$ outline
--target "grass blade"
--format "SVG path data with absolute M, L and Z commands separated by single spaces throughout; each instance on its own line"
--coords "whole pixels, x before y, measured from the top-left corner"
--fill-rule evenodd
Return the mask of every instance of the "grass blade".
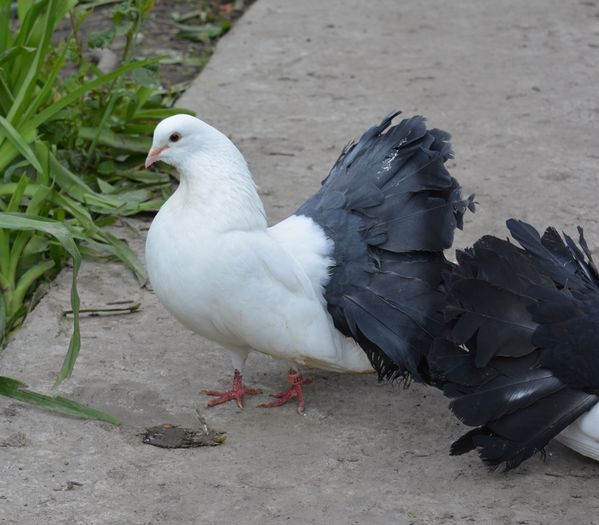
M 16 56 L 20 54 L 30 54 L 35 52 L 35 48 L 20 46 L 16 46 L 8 49 L 1 53 L 0 54 L 0 66 L 12 59 Z
M 20 122 L 22 114 L 31 100 L 30 96 L 36 84 L 36 81 L 45 56 L 47 55 L 47 51 L 54 28 L 55 22 L 55 4 L 54 0 L 50 0 L 47 2 L 40 2 L 40 4 L 48 4 L 45 14 L 45 19 L 37 21 L 36 27 L 43 26 L 40 40 L 37 44 L 37 49 L 32 61 L 27 61 L 28 67 L 24 80 L 20 82 L 19 88 L 14 98 L 14 102 L 7 116 L 8 120 L 16 123 Z
M 81 127 L 78 131 L 79 136 L 83 139 L 91 141 L 95 139 L 98 144 L 115 149 L 122 149 L 139 153 L 147 153 L 152 143 L 150 136 L 137 137 L 122 134 L 118 134 L 108 129 L 99 130 L 91 127 Z
M 146 285 L 148 278 L 144 266 L 136 255 L 126 242 L 105 231 L 101 231 L 97 237 L 104 242 L 101 243 L 96 240 L 87 239 L 87 242 L 90 246 L 102 251 L 110 253 L 121 261 L 132 270 L 141 286 Z
M 34 392 L 25 388 L 25 384 L 17 380 L 0 375 L 0 395 L 26 402 L 42 408 L 78 418 L 98 420 L 104 421 L 114 425 L 119 425 L 120 421 L 116 418 L 104 412 L 84 405 L 60 396 L 50 396 Z
M 72 91 L 69 94 L 62 97 L 56 102 L 35 116 L 28 125 L 27 129 L 34 129 L 38 127 L 68 105 L 74 102 L 80 97 L 86 93 L 104 84 L 122 76 L 138 68 L 147 66 L 158 62 L 158 58 L 150 58 L 125 64 L 114 70 L 88 82 L 79 88 Z
M 5 72 L 0 68 L 0 110 L 6 114 L 10 109 L 14 101 L 13 97 L 6 78 Z
M 10 16 L 11 4 L 11 0 L 0 0 L 0 53 L 7 49 L 10 39 L 10 28 L 9 24 Z
M 7 212 L 17 212 L 24 194 L 29 182 L 28 176 L 23 175 L 17 184 L 9 202 L 7 206 Z
M 18 152 L 22 154 L 27 160 L 39 173 L 43 173 L 43 170 L 38 160 L 33 151 L 21 135 L 6 118 L 0 116 L 0 131 L 2 131 L 5 137 L 11 142 Z
M 0 351 L 3 347 L 3 343 L 7 334 L 6 332 L 7 320 L 7 315 L 5 302 L 4 298 L 4 294 L 0 291 Z
M 64 224 L 39 217 L 32 217 L 14 213 L 0 212 L 0 229 L 40 231 L 57 239 L 73 259 L 73 266 L 71 292 L 71 307 L 74 313 L 73 318 L 73 331 L 68 350 L 61 369 L 57 377 L 56 384 L 58 384 L 71 375 L 77 357 L 80 350 L 80 337 L 79 314 L 80 301 L 77 286 L 77 276 L 81 262 L 81 256 L 71 233 Z

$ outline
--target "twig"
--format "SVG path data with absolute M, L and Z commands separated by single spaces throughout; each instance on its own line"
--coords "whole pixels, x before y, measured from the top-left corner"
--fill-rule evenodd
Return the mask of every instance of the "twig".
M 136 303 L 130 306 L 119 308 L 95 308 L 81 309 L 79 310 L 80 314 L 90 314 L 87 316 L 91 317 L 103 315 L 118 315 L 129 314 L 137 312 L 141 308 L 141 303 Z M 65 317 L 73 314 L 73 310 L 66 310 L 61 314 Z

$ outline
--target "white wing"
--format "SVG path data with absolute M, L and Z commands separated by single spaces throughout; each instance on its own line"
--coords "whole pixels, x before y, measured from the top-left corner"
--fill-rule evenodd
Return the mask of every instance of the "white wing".
M 324 305 L 321 290 L 315 290 L 312 282 L 298 261 L 267 232 L 232 232 L 220 237 L 221 247 L 226 253 L 221 253 L 217 259 L 230 261 L 230 278 L 225 280 L 230 284 L 223 291 L 222 298 L 215 309 L 219 317 L 215 322 L 224 324 L 227 330 L 256 350 L 278 357 L 302 361 L 320 361 L 332 364 L 341 361 L 342 347 L 341 340 Z
M 331 256 L 333 251 L 333 243 L 325 234 L 321 227 L 308 217 L 299 215 L 293 215 L 268 229 L 270 234 L 286 252 L 292 256 L 300 265 L 310 280 L 315 290 L 322 292 L 329 279 L 329 268 L 334 262 Z

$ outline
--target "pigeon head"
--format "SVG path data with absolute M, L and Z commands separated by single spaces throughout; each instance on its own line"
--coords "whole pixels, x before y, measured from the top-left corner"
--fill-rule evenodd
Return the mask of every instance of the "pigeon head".
M 145 162 L 146 169 L 157 161 L 160 160 L 172 166 L 179 167 L 185 158 L 214 141 L 219 132 L 199 119 L 188 114 L 179 114 L 164 119 L 156 126 L 153 136 L 153 143 Z

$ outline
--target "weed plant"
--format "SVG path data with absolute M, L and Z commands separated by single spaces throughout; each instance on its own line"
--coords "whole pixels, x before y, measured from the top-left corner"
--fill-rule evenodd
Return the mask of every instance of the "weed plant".
M 89 4 L 78 4 L 77 0 L 0 0 L 0 349 L 20 325 L 41 294 L 40 290 L 71 260 L 73 268 L 71 298 L 73 317 L 73 331 L 69 347 L 57 379 L 57 384 L 71 375 L 80 347 L 77 274 L 82 258 L 121 260 L 144 284 L 146 276 L 142 265 L 128 245 L 105 228 L 123 217 L 157 210 L 170 190 L 172 181 L 168 173 L 144 171 L 142 162 L 150 146 L 152 130 L 160 119 L 185 110 L 169 107 L 173 97 L 160 86 L 155 73 L 160 57 L 135 61 L 133 50 L 144 17 L 152 7 L 152 0 L 130 0 L 119 2 L 113 7 L 112 28 L 82 39 L 81 25 L 91 11 Z M 68 414 L 102 419 L 115 422 L 114 418 L 60 397 L 45 396 L 28 390 L 17 380 L 0 375 L 0 394 L 27 401 Z M 119 62 L 113 71 L 103 72 L 88 58 L 89 44 L 103 47 L 119 36 L 125 41 Z M 62 40 L 57 39 L 58 27 L 67 20 L 70 26 L 70 35 Z

